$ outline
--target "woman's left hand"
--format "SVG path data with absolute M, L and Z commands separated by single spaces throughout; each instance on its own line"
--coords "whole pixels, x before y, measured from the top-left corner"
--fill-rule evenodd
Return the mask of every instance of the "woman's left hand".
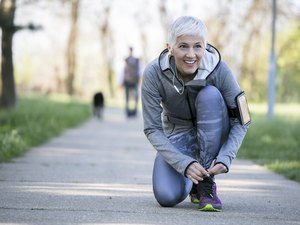
M 227 171 L 226 167 L 222 164 L 221 163 L 215 164 L 215 161 L 217 160 L 213 160 L 213 161 L 209 169 L 208 168 L 208 173 L 211 175 L 215 175 L 223 173 L 226 173 Z

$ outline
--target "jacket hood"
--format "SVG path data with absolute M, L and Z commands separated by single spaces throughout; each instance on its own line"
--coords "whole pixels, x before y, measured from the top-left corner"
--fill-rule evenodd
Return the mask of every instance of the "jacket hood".
M 221 57 L 219 51 L 213 46 L 209 44 L 208 43 L 203 57 L 194 80 L 205 80 L 215 69 L 218 65 L 221 59 Z M 175 59 L 174 57 L 170 55 L 168 49 L 164 49 L 160 55 L 158 60 L 161 71 L 171 80 L 174 75 L 177 76 L 177 73 Z

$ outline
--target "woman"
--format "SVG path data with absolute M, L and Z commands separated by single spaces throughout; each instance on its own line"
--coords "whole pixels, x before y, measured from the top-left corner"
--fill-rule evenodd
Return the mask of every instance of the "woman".
M 207 44 L 207 30 L 203 22 L 194 17 L 184 16 L 175 20 L 170 29 L 167 47 L 158 58 L 148 64 L 143 74 L 142 91 L 142 98 L 144 125 L 144 132 L 150 142 L 157 151 L 153 171 L 153 189 L 155 197 L 159 204 L 166 207 L 171 207 L 181 202 L 190 194 L 191 202 L 199 204 L 199 209 L 205 211 L 221 211 L 223 205 L 217 195 L 217 189 L 215 181 L 215 175 L 228 172 L 232 161 L 235 157 L 245 135 L 250 121 L 250 117 L 244 95 L 226 63 L 222 61 L 219 52 L 211 45 Z M 243 110 L 239 108 L 240 102 L 243 106 Z

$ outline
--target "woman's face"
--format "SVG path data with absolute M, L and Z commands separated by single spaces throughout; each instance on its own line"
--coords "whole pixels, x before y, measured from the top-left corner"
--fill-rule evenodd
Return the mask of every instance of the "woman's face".
M 176 66 L 179 73 L 184 80 L 189 80 L 189 78 L 193 79 L 193 77 L 201 62 L 201 60 L 204 54 L 205 47 L 203 38 L 197 35 L 185 35 L 177 38 L 176 44 L 175 44 L 172 49 L 169 44 L 167 46 L 174 57 L 176 62 Z

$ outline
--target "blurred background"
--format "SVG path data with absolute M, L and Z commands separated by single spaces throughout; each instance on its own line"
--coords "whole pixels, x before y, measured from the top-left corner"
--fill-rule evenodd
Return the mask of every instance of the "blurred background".
M 272 43 L 272 24 L 273 12 L 272 7 L 275 1 L 269 0 L 209 0 L 134 0 L 128 1 L 116 0 L 1 0 L 1 27 L 2 47 L 1 51 L 2 71 L 2 107 L 15 104 L 13 93 L 15 90 L 16 96 L 31 93 L 71 95 L 87 100 L 91 99 L 93 94 L 100 90 L 105 94 L 108 105 L 120 105 L 123 101 L 123 91 L 120 87 L 120 79 L 125 58 L 128 54 L 128 47 L 133 45 L 134 55 L 141 58 L 144 66 L 158 55 L 166 47 L 167 35 L 167 28 L 173 20 L 182 15 L 192 15 L 200 18 L 206 23 L 209 33 L 209 42 L 220 50 L 222 58 L 227 61 L 251 102 L 268 102 L 268 89 Z M 275 81 L 277 102 L 300 102 L 300 66 L 299 62 L 300 50 L 300 1 L 294 0 L 277 0 L 276 9 L 276 37 L 274 41 L 274 51 L 276 55 L 276 71 Z M 12 52 L 11 59 L 8 50 L 10 43 Z M 12 59 L 12 70 L 8 65 Z M 14 87 L 8 80 L 13 79 Z M 11 74 L 14 78 L 7 78 Z

